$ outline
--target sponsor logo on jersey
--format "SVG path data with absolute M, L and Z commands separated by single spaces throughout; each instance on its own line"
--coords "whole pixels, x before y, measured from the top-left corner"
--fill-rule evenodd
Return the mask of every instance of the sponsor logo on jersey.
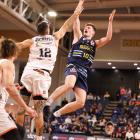
M 70 71 L 70 72 L 75 73 L 76 71 L 76 69 L 75 68 L 71 68 Z

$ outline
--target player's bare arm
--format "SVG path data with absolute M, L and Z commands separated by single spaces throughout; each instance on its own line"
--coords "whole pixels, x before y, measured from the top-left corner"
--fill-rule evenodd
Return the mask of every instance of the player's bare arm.
M 84 0 L 80 0 L 76 8 L 76 9 L 71 17 L 67 20 L 66 21 L 59 30 L 60 31 L 55 32 L 54 35 L 56 39 L 56 40 L 60 40 L 65 34 L 67 32 L 71 30 L 73 26 L 73 24 L 76 19 L 81 13 L 83 9 L 83 6 Z
M 36 112 L 26 105 L 25 103 L 19 94 L 17 89 L 16 88 L 14 84 L 14 80 L 13 76 L 14 70 L 14 65 L 10 62 L 8 61 L 4 64 L 3 65 L 2 69 L 3 75 L 3 82 L 5 87 L 9 94 L 19 105 L 25 109 L 28 114 L 32 117 L 35 117 L 36 116 Z
M 80 29 L 80 24 L 79 15 L 73 25 L 73 30 L 74 34 L 73 45 L 75 43 L 82 37 L 82 33 Z
M 112 37 L 112 24 L 113 20 L 116 10 L 113 10 L 111 14 L 110 13 L 109 21 L 108 28 L 106 36 L 100 39 L 101 40 L 96 40 L 96 42 L 97 48 L 102 47 L 107 44 L 107 43 L 111 41 Z
M 20 50 L 26 48 L 30 48 L 33 43 L 32 39 L 27 39 L 21 42 L 16 43 L 16 44 L 19 49 Z

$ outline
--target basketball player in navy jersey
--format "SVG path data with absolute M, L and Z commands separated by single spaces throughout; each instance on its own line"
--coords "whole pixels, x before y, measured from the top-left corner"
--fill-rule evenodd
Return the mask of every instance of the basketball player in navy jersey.
M 76 100 L 67 104 L 63 107 L 54 113 L 54 116 L 59 117 L 64 114 L 72 112 L 83 107 L 85 103 L 86 98 L 86 94 L 88 90 L 87 83 L 87 72 L 91 65 L 92 65 L 96 51 L 96 49 L 105 46 L 112 38 L 112 24 L 115 13 L 115 10 L 113 10 L 109 18 L 109 21 L 108 28 L 106 36 L 98 40 L 94 40 L 93 38 L 96 30 L 94 25 L 91 23 L 89 23 L 85 25 L 83 35 L 80 29 L 80 25 L 79 16 L 77 19 L 73 27 L 74 35 L 74 37 L 71 50 L 70 51 L 68 56 L 68 60 L 67 65 L 65 71 L 65 84 L 59 87 L 52 93 L 48 99 L 46 104 L 49 105 L 54 102 L 57 98 L 61 96 L 68 91 L 73 89 L 74 92 L 76 97 Z
M 37 27 L 38 35 L 32 38 L 19 43 L 17 43 L 18 47 L 22 49 L 23 48 L 30 48 L 29 58 L 22 75 L 21 80 L 22 83 L 25 88 L 21 91 L 22 95 L 22 96 L 27 103 L 28 105 L 30 98 L 31 94 L 32 94 L 35 110 L 36 110 L 38 115 L 35 119 L 36 135 L 36 140 L 42 140 L 43 128 L 44 124 L 43 115 L 43 109 L 46 101 L 42 99 L 47 99 L 48 97 L 48 90 L 50 86 L 51 82 L 51 78 L 50 74 L 52 73 L 55 63 L 57 55 L 59 43 L 59 41 L 65 34 L 67 32 L 72 29 L 73 25 L 74 22 L 81 12 L 82 13 L 84 0 L 79 0 L 78 6 L 72 15 L 62 26 L 57 32 L 53 33 L 51 36 L 49 32 L 50 28 L 48 22 L 44 21 L 40 22 Z M 24 111 L 22 108 L 18 114 L 17 121 L 20 125 L 23 125 L 24 119 Z

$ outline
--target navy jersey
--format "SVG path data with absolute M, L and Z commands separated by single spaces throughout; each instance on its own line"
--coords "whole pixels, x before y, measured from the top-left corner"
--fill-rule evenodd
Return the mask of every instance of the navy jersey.
M 96 44 L 94 40 L 87 40 L 86 38 L 82 37 L 81 37 L 79 41 L 77 43 L 73 44 L 68 56 L 68 64 L 72 63 L 73 64 L 77 64 L 81 66 L 89 68 L 93 62 L 96 50 Z

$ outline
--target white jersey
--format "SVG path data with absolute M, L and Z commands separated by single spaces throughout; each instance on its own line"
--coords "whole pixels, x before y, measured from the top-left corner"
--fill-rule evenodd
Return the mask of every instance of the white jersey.
M 4 84 L 2 80 L 3 79 L 3 75 L 1 73 L 0 88 L 0 136 L 6 133 L 11 130 L 16 128 L 16 126 L 14 122 L 7 112 L 6 113 L 5 106 L 6 105 L 9 95 L 5 88 Z M 9 61 L 6 59 L 1 59 L 0 62 L 0 64 L 5 61 Z M 15 73 L 13 76 L 14 79 L 15 75 Z
M 47 35 L 43 36 L 37 36 L 33 38 L 32 39 L 34 43 L 33 44 L 30 49 L 30 52 L 28 61 L 26 67 L 26 69 L 46 69 L 52 71 L 54 67 L 57 55 L 58 48 L 56 47 L 56 43 L 55 39 L 53 35 Z

